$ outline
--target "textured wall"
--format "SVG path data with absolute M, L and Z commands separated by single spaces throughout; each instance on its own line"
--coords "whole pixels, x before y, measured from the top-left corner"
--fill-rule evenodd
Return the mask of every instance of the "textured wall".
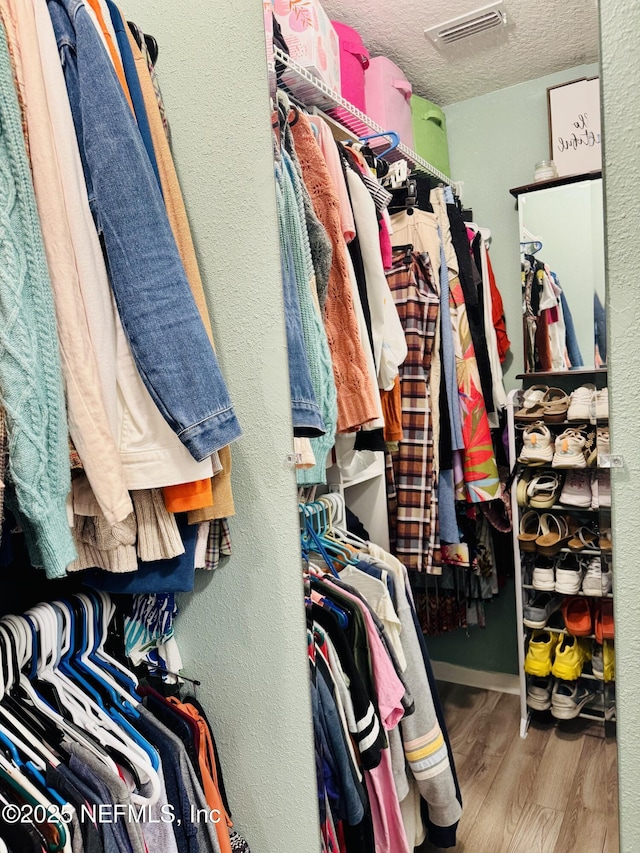
M 640 245 L 633 235 L 636 223 L 640 220 L 640 194 L 636 191 L 640 177 L 640 98 L 640 56 L 636 37 L 640 29 L 640 5 L 619 0 L 601 2 L 601 43 L 604 120 L 606 249 L 608 281 L 608 320 L 610 355 L 609 377 L 612 450 L 624 457 L 624 468 L 613 470 L 614 578 L 616 634 L 617 706 L 619 757 L 621 834 L 621 853 L 636 853 L 640 848 L 640 812 L 638 808 L 638 770 L 640 766 L 640 668 L 637 661 L 640 644 L 640 597 L 638 587 L 638 513 L 640 505 L 640 460 L 638 454 L 637 378 L 640 373 L 638 274 L 640 263 Z
M 174 153 L 187 204 L 213 317 L 216 344 L 245 435 L 234 447 L 234 487 L 238 514 L 232 522 L 233 558 L 212 577 L 199 572 L 197 595 L 182 601 L 176 631 L 187 673 L 202 680 L 202 697 L 214 722 L 234 817 L 256 853 L 312 853 L 319 848 L 314 764 L 294 478 L 284 459 L 291 448 L 286 356 L 271 151 L 261 3 L 243 0 L 230 4 L 193 0 L 188 4 L 125 0 L 125 14 L 157 38 L 160 48 L 158 70 L 172 128 Z
M 491 257 L 498 285 L 504 299 L 508 330 L 512 342 L 513 362 L 505 373 L 508 387 L 517 387 L 515 375 L 523 370 L 521 322 L 520 268 L 518 218 L 515 200 L 509 193 L 510 188 L 532 182 L 536 162 L 549 157 L 546 87 L 581 77 L 598 75 L 598 65 L 587 65 L 574 68 L 454 104 L 446 108 L 452 172 L 455 180 L 464 182 L 462 195 L 465 206 L 472 206 L 476 220 L 492 230 Z

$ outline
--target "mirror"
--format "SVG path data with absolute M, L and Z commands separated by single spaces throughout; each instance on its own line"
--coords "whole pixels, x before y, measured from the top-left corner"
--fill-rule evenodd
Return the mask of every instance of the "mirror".
M 589 369 L 606 366 L 606 336 L 604 319 L 605 287 L 602 178 L 542 188 L 521 194 L 518 199 L 521 251 L 523 267 L 523 311 L 525 372 Z M 550 276 L 541 274 L 540 263 Z M 542 310 L 548 307 L 552 309 L 541 317 Z

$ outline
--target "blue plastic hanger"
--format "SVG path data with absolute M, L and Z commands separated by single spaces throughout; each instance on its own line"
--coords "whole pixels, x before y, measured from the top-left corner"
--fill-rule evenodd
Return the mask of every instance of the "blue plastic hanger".
M 383 132 L 371 134 L 359 138 L 360 142 L 365 143 L 373 139 L 389 137 L 391 145 L 381 153 L 376 152 L 376 156 L 381 158 L 399 146 L 400 140 L 399 135 L 393 131 L 389 131 L 387 132 Z
M 156 750 L 131 724 L 124 714 L 119 702 L 120 698 L 110 685 L 105 684 L 108 694 L 114 700 L 106 705 L 100 693 L 90 684 L 76 665 L 78 661 L 78 655 L 72 642 L 69 649 L 60 657 L 59 670 L 78 683 L 95 702 L 102 711 L 117 723 L 123 730 L 148 756 L 154 770 L 159 771 L 159 758 Z M 71 606 L 66 602 L 54 602 L 60 631 L 62 627 L 62 614 L 59 608 L 64 606 L 69 616 L 71 636 L 77 639 L 78 635 L 76 631 L 76 617 Z M 87 643 L 86 626 L 81 626 L 80 631 L 81 642 Z M 128 710 L 129 716 L 140 717 L 140 713 L 131 706 Z

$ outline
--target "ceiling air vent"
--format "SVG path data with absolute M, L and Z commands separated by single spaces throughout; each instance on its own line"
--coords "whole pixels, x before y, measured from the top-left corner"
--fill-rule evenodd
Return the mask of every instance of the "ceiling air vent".
M 507 21 L 506 13 L 502 2 L 496 2 L 469 13 L 457 17 L 437 26 L 425 29 L 425 35 L 438 47 L 449 45 L 493 28 L 505 25 Z

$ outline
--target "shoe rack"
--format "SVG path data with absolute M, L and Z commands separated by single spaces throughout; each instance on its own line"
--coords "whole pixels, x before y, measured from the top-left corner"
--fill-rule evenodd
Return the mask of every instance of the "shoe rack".
M 511 493 L 516 593 L 520 695 L 520 736 L 525 738 L 532 714 L 559 721 L 580 718 L 604 725 L 615 724 L 615 658 L 613 632 L 613 592 L 611 568 L 612 551 L 610 534 L 611 526 L 610 491 L 603 501 L 593 495 L 589 506 L 584 493 L 562 492 L 569 479 L 587 481 L 602 481 L 611 462 L 608 453 L 597 453 L 598 430 L 608 432 L 608 420 L 592 416 L 579 423 L 559 416 L 550 394 L 552 418 L 540 429 L 542 443 L 549 441 L 555 452 L 556 439 L 570 429 L 579 432 L 577 447 L 581 444 L 580 435 L 586 438 L 584 469 L 554 467 L 553 458 L 531 464 L 521 463 L 525 430 L 536 422 L 516 420 L 531 386 L 545 385 L 563 390 L 567 395 L 589 383 L 606 389 L 606 370 L 522 375 L 523 389 L 510 392 L 508 403 L 509 458 L 512 474 Z M 557 462 L 562 463 L 562 451 L 568 441 L 559 440 Z M 520 538 L 522 520 L 526 513 L 535 514 L 525 519 L 525 539 Z M 576 500 L 581 506 L 561 504 L 561 497 Z M 571 473 L 576 470 L 587 472 L 575 478 Z M 548 529 L 552 535 L 540 541 Z M 537 520 L 544 522 L 536 533 Z M 533 488 L 527 487 L 537 477 Z

